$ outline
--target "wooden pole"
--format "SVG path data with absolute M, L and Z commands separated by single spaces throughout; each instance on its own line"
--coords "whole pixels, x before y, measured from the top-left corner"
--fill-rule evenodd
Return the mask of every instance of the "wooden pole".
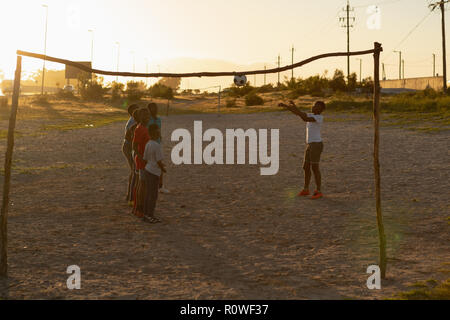
M 14 88 L 12 100 L 12 105 L 9 123 L 7 143 L 7 148 L 5 156 L 5 169 L 3 191 L 3 199 L 0 218 L 0 277 L 7 277 L 7 247 L 8 243 L 7 238 L 7 220 L 9 201 L 10 184 L 12 161 L 14 145 L 14 136 L 20 89 L 22 56 L 17 56 L 17 63 L 14 84 Z
M 288 65 L 283 67 L 268 69 L 237 72 L 236 71 L 230 72 L 207 72 L 185 73 L 144 73 L 122 72 L 117 72 L 93 69 L 86 66 L 69 60 L 57 58 L 29 52 L 18 50 L 16 54 L 38 59 L 46 59 L 46 61 L 64 64 L 72 66 L 86 72 L 102 75 L 128 77 L 151 77 L 155 78 L 166 77 L 170 78 L 209 77 L 244 75 L 265 74 L 272 74 L 286 71 L 303 66 L 317 60 L 331 57 L 354 56 L 360 55 L 373 54 L 375 50 L 371 49 L 372 50 L 357 51 L 348 53 L 346 52 L 341 52 L 329 53 L 318 55 L 296 63 L 292 65 Z
M 379 265 L 381 272 L 381 278 L 385 280 L 386 274 L 386 241 L 381 206 L 381 184 L 380 171 L 379 150 L 380 138 L 379 134 L 380 120 L 380 79 L 379 81 L 380 73 L 380 55 L 382 48 L 380 43 L 375 43 L 374 64 L 374 99 L 373 103 L 374 115 L 374 162 L 375 184 L 375 195 L 376 205 L 377 221 L 379 237 Z
M 445 30 L 446 32 L 445 25 L 445 2 L 441 0 L 440 4 L 442 23 L 442 36 L 443 56 L 443 88 L 444 92 L 447 92 L 447 77 L 446 58 L 446 41 Z

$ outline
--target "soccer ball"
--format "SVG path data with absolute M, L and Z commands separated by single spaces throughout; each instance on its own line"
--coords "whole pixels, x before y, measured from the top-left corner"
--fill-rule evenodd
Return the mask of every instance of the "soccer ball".
M 236 75 L 234 78 L 234 84 L 237 86 L 244 86 L 247 82 L 247 77 L 244 75 Z

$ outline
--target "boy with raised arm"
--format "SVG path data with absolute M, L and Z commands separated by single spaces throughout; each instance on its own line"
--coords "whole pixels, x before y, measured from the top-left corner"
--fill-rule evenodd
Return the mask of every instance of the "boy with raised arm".
M 322 101 L 317 101 L 312 108 L 310 113 L 306 113 L 299 110 L 293 101 L 290 101 L 289 106 L 280 102 L 279 107 L 284 107 L 299 117 L 306 122 L 306 139 L 307 145 L 305 153 L 303 168 L 305 173 L 305 181 L 303 190 L 297 196 L 306 196 L 310 195 L 309 189 L 311 178 L 311 168 L 314 175 L 317 188 L 310 199 L 318 199 L 323 197 L 323 194 L 321 190 L 321 174 L 319 166 L 321 156 L 324 147 L 321 135 L 321 129 L 323 122 L 323 118 L 322 114 L 326 107 L 325 103 Z

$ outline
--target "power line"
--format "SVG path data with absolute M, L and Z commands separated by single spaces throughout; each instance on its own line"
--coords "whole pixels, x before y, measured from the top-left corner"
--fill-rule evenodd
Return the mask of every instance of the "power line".
M 371 6 L 376 6 L 390 4 L 395 3 L 403 0 L 386 0 L 388 1 L 383 1 L 376 3 L 372 3 L 365 5 L 361 5 L 353 7 L 355 8 L 363 8 Z
M 425 17 L 420 20 L 418 24 L 415 25 L 408 33 L 394 48 L 394 50 L 398 49 L 399 46 L 405 42 L 420 25 L 425 22 L 427 18 L 431 15 L 431 12 L 429 12 Z M 392 50 L 391 52 L 389 52 L 383 60 L 384 61 L 386 61 L 390 56 L 393 52 Z

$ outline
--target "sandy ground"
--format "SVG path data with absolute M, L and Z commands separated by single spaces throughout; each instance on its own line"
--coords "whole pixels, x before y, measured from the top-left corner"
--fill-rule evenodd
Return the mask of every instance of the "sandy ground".
M 161 195 L 156 212 L 164 223 L 148 226 L 130 214 L 130 209 L 124 201 L 128 170 L 121 149 L 124 122 L 117 122 L 103 127 L 68 131 L 51 130 L 43 134 L 22 135 L 16 143 L 9 224 L 9 260 L 10 280 L 1 282 L 0 298 L 15 299 L 321 299 L 383 298 L 405 289 L 407 285 L 420 280 L 443 279 L 450 260 L 449 204 L 448 195 L 450 176 L 449 166 L 450 132 L 426 134 L 389 127 L 382 129 L 382 172 L 383 206 L 388 244 L 388 277 L 380 291 L 368 291 L 366 268 L 378 261 L 378 243 L 373 195 L 372 128 L 370 120 L 355 117 L 345 121 L 343 115 L 329 115 L 323 131 L 325 146 L 322 164 L 325 198 L 319 201 L 296 198 L 302 182 L 301 162 L 305 143 L 305 125 L 288 113 L 258 113 L 250 115 L 181 115 L 163 118 L 164 151 L 168 165 L 167 186 L 171 191 L 171 195 Z M 280 170 L 278 175 L 261 177 L 258 166 L 174 166 L 170 160 L 171 147 L 170 134 L 177 128 L 193 129 L 193 120 L 203 120 L 203 128 L 280 128 Z M 66 268 L 71 265 L 81 266 L 82 290 L 71 291 L 66 288 Z M 18 123 L 19 132 L 35 132 L 46 120 L 35 119 Z M 4 138 L 0 145 L 1 163 L 6 145 Z M 1 130 L 7 127 L 6 121 L 1 121 Z

